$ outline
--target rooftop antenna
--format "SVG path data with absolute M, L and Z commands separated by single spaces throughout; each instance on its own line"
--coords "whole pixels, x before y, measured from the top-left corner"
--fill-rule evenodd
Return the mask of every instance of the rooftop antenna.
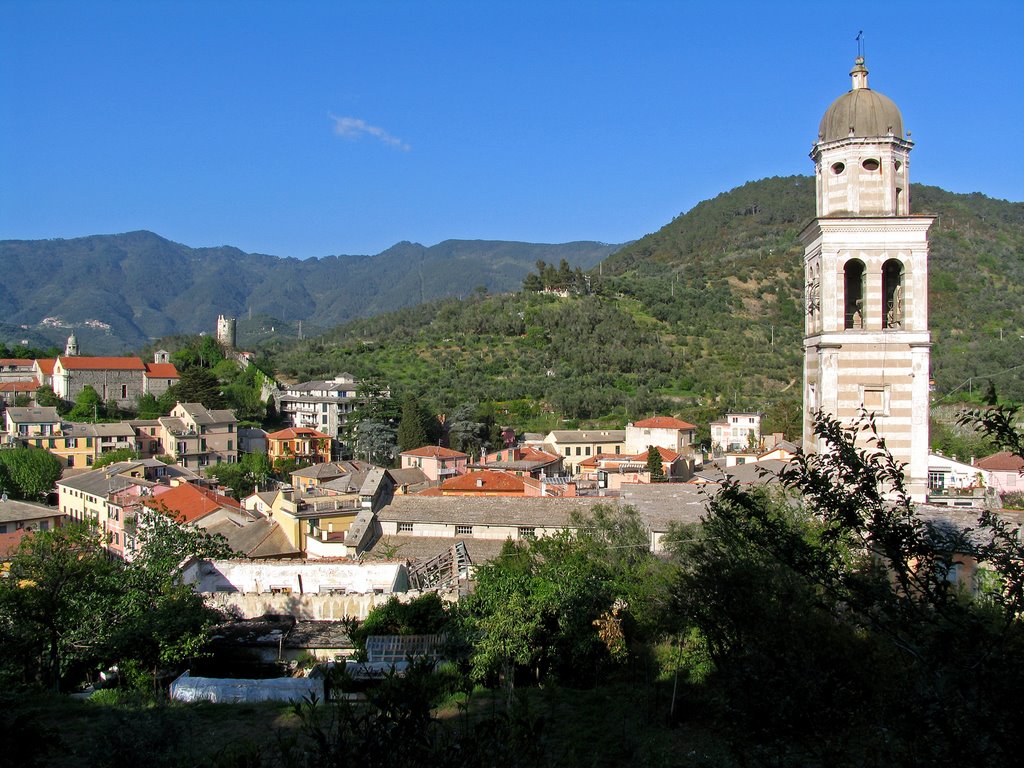
M 865 48 L 863 35 L 865 35 L 861 29 L 855 39 L 857 43 L 858 55 L 859 60 L 864 58 Z

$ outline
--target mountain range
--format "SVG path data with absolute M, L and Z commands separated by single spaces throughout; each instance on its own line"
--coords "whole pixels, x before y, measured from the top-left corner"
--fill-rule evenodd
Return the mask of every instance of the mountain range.
M 67 239 L 0 241 L 0 341 L 62 346 L 73 329 L 85 354 L 107 354 L 135 350 L 162 336 L 214 331 L 217 314 L 239 317 L 240 344 L 247 345 L 275 331 L 294 334 L 298 320 L 304 323 L 303 334 L 309 335 L 349 320 L 441 298 L 465 296 L 479 287 L 496 292 L 518 289 L 527 271 L 539 260 L 589 269 L 621 246 L 590 242 L 551 245 L 495 241 L 449 240 L 430 247 L 403 241 L 375 256 L 333 256 L 303 260 L 248 253 L 232 247 L 191 248 L 146 231 L 128 233 Z

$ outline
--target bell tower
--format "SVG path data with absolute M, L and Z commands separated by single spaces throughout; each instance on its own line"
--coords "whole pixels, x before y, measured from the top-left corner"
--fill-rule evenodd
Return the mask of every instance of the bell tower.
M 864 411 L 873 414 L 879 435 L 892 455 L 905 465 L 906 483 L 914 501 L 926 500 L 929 417 L 930 335 L 928 324 L 928 231 L 934 218 L 910 214 L 909 155 L 913 143 L 903 135 L 902 113 L 890 99 L 869 88 L 864 58 L 858 57 L 851 72 L 852 88 L 833 102 L 823 117 L 810 156 L 815 164 L 817 218 L 800 233 L 805 250 L 804 445 L 807 451 L 824 450 L 813 434 L 813 414 L 821 409 L 849 425 Z

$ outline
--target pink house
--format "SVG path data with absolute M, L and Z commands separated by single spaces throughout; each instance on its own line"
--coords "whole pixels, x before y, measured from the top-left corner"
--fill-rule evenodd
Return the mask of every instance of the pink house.
M 457 475 L 461 475 L 467 473 L 468 455 L 464 453 L 439 446 L 425 446 L 400 453 L 401 469 L 416 468 L 421 469 L 430 481 L 434 482 L 441 481 Z
M 986 471 L 991 479 L 991 486 L 997 489 L 1000 493 L 1015 492 L 1024 492 L 1024 459 L 1009 452 L 1003 451 L 975 461 L 974 466 Z

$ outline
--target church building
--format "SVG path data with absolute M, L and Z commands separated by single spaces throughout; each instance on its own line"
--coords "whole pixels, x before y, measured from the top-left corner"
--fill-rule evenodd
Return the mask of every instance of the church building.
M 833 102 L 824 115 L 810 156 L 815 164 L 817 217 L 800 234 L 805 249 L 804 446 L 810 452 L 826 448 L 814 441 L 813 416 L 820 410 L 850 425 L 865 411 L 874 416 L 879 436 L 895 459 L 905 464 L 908 489 L 916 502 L 926 500 L 929 431 L 930 333 L 928 323 L 928 231 L 934 218 L 911 214 L 909 156 L 913 143 L 904 136 L 902 115 L 893 101 L 868 87 L 868 71 L 861 56 L 851 70 L 852 88 Z

